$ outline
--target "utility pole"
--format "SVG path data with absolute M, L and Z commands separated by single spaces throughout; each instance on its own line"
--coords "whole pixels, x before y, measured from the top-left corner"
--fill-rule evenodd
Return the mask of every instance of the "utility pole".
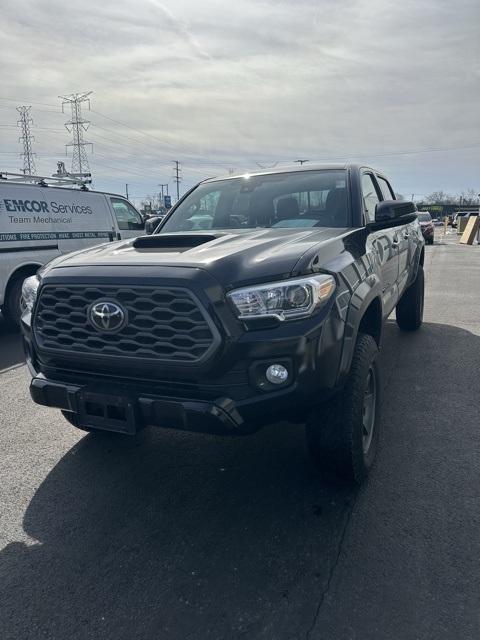
M 92 143 L 84 141 L 83 136 L 83 132 L 87 130 L 90 122 L 82 118 L 81 109 L 81 103 L 87 101 L 90 107 L 88 96 L 93 92 L 89 91 L 82 94 L 72 94 L 68 96 L 58 96 L 63 99 L 62 108 L 63 112 L 65 104 L 70 104 L 72 113 L 72 117 L 65 125 L 68 131 L 73 134 L 73 141 L 69 143 L 65 147 L 73 146 L 72 167 L 72 173 L 85 173 L 90 171 L 85 149 L 85 145 L 91 145 L 93 150 Z
M 296 160 L 293 162 L 300 163 L 302 166 L 303 164 L 304 163 L 310 161 L 307 159 L 298 159 L 300 160 Z
M 129 196 L 128 191 L 128 184 L 126 184 L 126 195 L 127 201 Z
M 179 169 L 179 162 L 177 161 L 173 161 L 175 165 L 174 170 L 175 173 L 174 178 L 174 182 L 176 182 L 177 188 L 177 202 L 179 199 L 179 184 L 181 180 L 179 176 L 179 171 L 180 173 L 181 169 Z
M 17 108 L 21 116 L 21 120 L 17 121 L 17 126 L 21 126 L 22 130 L 22 135 L 19 139 L 19 141 L 23 141 L 23 146 L 24 150 L 22 155 L 24 160 L 23 165 L 23 173 L 26 175 L 35 175 L 36 170 L 33 158 L 36 154 L 32 152 L 31 140 L 34 140 L 34 136 L 30 135 L 30 130 L 29 125 L 34 121 L 28 117 L 28 113 L 31 107 L 22 106 Z
M 165 204 L 164 199 L 164 187 L 166 187 L 166 194 L 168 197 L 168 183 L 163 184 L 157 185 L 161 187 L 161 204 L 162 208 Z

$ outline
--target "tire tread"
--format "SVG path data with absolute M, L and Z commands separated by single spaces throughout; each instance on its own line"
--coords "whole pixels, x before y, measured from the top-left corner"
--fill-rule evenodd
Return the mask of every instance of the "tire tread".
M 307 420 L 307 443 L 314 465 L 329 475 L 351 482 L 362 483 L 372 466 L 376 448 L 376 439 L 373 443 L 372 454 L 366 464 L 359 439 L 358 426 L 363 417 L 364 373 L 368 368 L 372 359 L 378 356 L 378 347 L 373 337 L 367 334 L 359 334 L 357 340 L 347 383 L 340 393 L 312 411 Z M 379 379 L 377 379 L 377 396 L 380 392 Z M 380 406 L 378 397 L 376 406 Z M 378 433 L 374 433 L 374 438 L 378 437 Z

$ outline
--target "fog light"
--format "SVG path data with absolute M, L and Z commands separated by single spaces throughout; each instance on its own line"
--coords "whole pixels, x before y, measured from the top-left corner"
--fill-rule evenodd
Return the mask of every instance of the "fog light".
M 268 381 L 274 384 L 281 384 L 285 382 L 288 378 L 288 373 L 287 369 L 283 366 L 278 364 L 273 364 L 267 368 L 266 373 L 266 377 Z

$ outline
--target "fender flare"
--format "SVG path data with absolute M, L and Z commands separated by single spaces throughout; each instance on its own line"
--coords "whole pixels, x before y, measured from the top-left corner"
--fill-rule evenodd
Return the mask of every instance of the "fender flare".
M 418 244 L 415 251 L 414 260 L 414 267 L 412 271 L 412 276 L 409 283 L 410 284 L 414 282 L 417 276 L 419 264 L 423 266 L 424 260 L 424 245 Z
M 342 386 L 350 370 L 354 349 L 355 343 L 361 322 L 367 312 L 368 309 L 372 308 L 375 331 L 372 332 L 372 336 L 375 340 L 379 348 L 383 323 L 382 286 L 379 278 L 375 273 L 360 284 L 352 294 L 349 305 L 345 321 L 345 328 L 336 385 L 338 387 Z M 376 304 L 378 310 L 371 306 Z

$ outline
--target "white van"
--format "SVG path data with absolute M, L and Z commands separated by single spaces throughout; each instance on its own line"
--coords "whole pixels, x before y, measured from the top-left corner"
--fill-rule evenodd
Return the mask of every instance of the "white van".
M 1 177 L 0 182 L 0 308 L 5 321 L 18 325 L 21 309 L 21 288 L 24 279 L 34 274 L 38 268 L 58 255 L 102 243 L 134 237 L 145 233 L 145 225 L 142 216 L 126 198 L 120 195 L 90 191 L 80 188 L 58 187 L 39 184 L 24 184 Z

